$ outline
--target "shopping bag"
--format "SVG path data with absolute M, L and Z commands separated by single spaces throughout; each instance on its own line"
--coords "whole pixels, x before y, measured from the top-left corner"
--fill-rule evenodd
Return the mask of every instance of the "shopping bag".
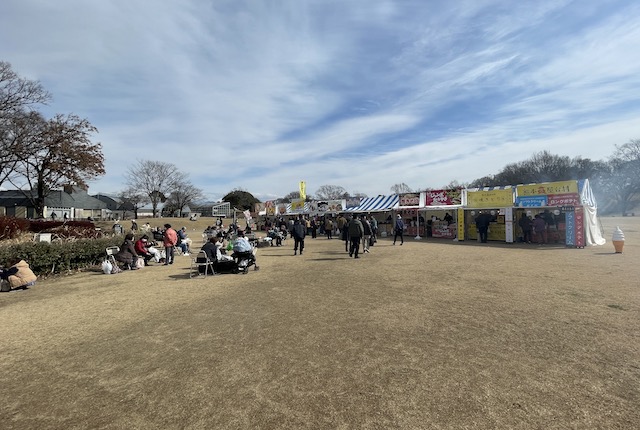
M 110 274 L 112 273 L 112 269 L 113 267 L 111 262 L 107 260 L 104 260 L 102 263 L 102 270 L 104 274 Z

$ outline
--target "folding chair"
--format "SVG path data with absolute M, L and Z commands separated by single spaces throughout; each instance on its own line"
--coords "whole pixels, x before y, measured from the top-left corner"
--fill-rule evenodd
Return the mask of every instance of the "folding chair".
M 206 277 L 209 273 L 210 269 L 212 274 L 215 274 L 214 266 L 214 262 L 209 259 L 207 255 L 204 251 L 200 251 L 191 261 L 190 275 L 188 276 L 191 278 L 195 276 L 202 276 Z
M 115 258 L 114 255 L 118 253 L 119 251 L 119 247 L 117 246 L 111 246 L 106 248 L 106 250 L 107 260 L 111 262 L 112 263 L 115 267 L 118 263 Z

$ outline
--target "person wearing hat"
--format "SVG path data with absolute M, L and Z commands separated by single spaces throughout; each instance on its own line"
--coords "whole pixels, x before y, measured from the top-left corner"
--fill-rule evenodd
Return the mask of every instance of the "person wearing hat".
M 397 217 L 395 224 L 394 231 L 394 236 L 393 245 L 395 245 L 398 237 L 399 237 L 401 241 L 401 246 L 403 243 L 404 223 L 400 214 L 398 214 Z

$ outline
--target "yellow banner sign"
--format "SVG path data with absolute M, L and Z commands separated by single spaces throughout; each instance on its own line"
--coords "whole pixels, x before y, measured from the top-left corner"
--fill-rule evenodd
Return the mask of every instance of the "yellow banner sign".
M 578 186 L 577 181 L 573 180 L 565 181 L 542 183 L 537 184 L 519 185 L 516 188 L 518 197 L 527 196 L 532 196 L 549 195 L 573 193 L 578 194 Z
M 299 189 L 300 199 L 305 200 L 306 198 L 306 182 L 304 181 L 300 181 L 299 184 Z
M 467 207 L 474 208 L 492 208 L 513 207 L 513 191 L 510 187 L 509 189 L 498 189 L 486 191 L 467 191 Z

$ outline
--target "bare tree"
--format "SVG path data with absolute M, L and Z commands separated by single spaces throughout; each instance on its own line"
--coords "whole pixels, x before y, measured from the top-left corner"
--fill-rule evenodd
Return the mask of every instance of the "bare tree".
M 327 200 L 342 199 L 346 195 L 348 195 L 347 191 L 343 187 L 335 185 L 321 185 L 316 192 L 316 196 L 318 199 Z
M 608 164 L 609 170 L 608 175 L 604 176 L 602 180 L 602 189 L 608 195 L 613 197 L 614 202 L 617 206 L 619 211 L 623 215 L 630 209 L 640 202 L 640 139 L 634 139 L 620 146 L 616 145 L 616 150 L 610 159 Z
M 104 174 L 104 157 L 99 143 L 93 143 L 90 136 L 98 131 L 89 121 L 72 114 L 66 115 L 59 114 L 47 122 L 39 115 L 31 115 L 33 128 L 22 137 L 26 139 L 19 144 L 30 147 L 29 155 L 16 162 L 14 173 L 8 178 L 10 183 L 20 189 L 34 207 L 37 215 L 42 217 L 44 210 L 44 200 L 50 194 L 51 190 L 70 184 L 86 187 L 87 182 Z
M 134 211 L 134 218 L 138 219 L 138 211 L 142 206 L 151 201 L 148 195 L 136 188 L 129 187 L 119 193 L 118 196 L 123 208 Z
M 130 168 L 126 174 L 126 182 L 128 187 L 135 189 L 149 197 L 154 217 L 159 215 L 157 211 L 159 203 L 166 201 L 167 197 L 175 190 L 178 183 L 185 180 L 186 174 L 182 172 L 173 164 L 164 162 L 147 160 L 138 160 L 136 164 Z
M 16 176 L 16 169 L 18 162 L 23 161 L 36 152 L 36 148 L 33 143 L 38 141 L 39 137 L 43 132 L 46 122 L 42 115 L 37 112 L 19 112 L 13 115 L 5 121 L 0 121 L 0 185 L 4 182 L 12 175 Z
M 469 184 L 465 183 L 461 183 L 457 180 L 453 180 L 448 184 L 443 186 L 441 189 L 446 190 L 452 190 L 456 189 L 467 188 Z
M 300 197 L 300 192 L 298 191 L 292 191 L 283 197 L 281 200 L 284 203 L 289 203 L 293 200 L 299 199 Z
M 182 217 L 182 212 L 184 208 L 196 202 L 196 201 L 204 199 L 204 191 L 196 187 L 190 182 L 186 180 L 180 180 L 175 184 L 174 189 L 170 194 L 167 203 L 169 206 L 174 207 L 178 212 L 180 217 Z
M 39 104 L 45 104 L 51 100 L 51 96 L 41 85 L 38 81 L 29 80 L 22 78 L 15 73 L 8 62 L 0 61 L 0 120 L 33 107 Z
M 405 183 L 394 184 L 390 189 L 390 190 L 393 194 L 397 194 L 410 193 L 414 191 Z
M 28 154 L 28 150 L 32 149 L 31 144 L 34 140 L 32 136 L 28 138 L 27 134 L 33 133 L 33 128 L 43 123 L 42 117 L 33 111 L 34 107 L 39 104 L 46 104 L 51 97 L 43 88 L 39 82 L 22 78 L 13 71 L 9 63 L 0 61 L 0 185 L 4 182 L 10 174 L 14 172 L 17 162 L 25 159 Z

